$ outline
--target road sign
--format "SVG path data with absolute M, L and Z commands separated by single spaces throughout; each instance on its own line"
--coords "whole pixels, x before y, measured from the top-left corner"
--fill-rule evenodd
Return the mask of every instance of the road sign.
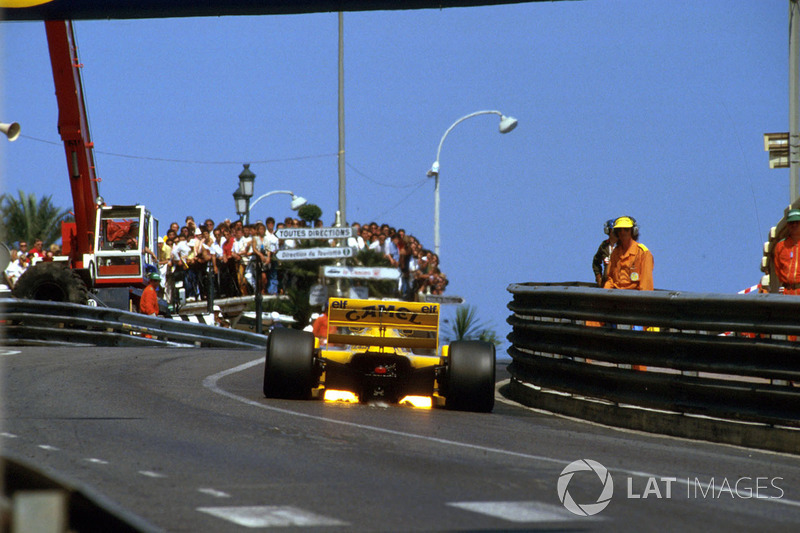
M 348 247 L 329 247 L 327 248 L 285 249 L 277 251 L 277 259 L 283 261 L 310 260 L 336 259 L 353 257 L 356 254 L 354 248 Z
M 351 227 L 321 227 L 319 228 L 283 228 L 275 231 L 276 236 L 280 239 L 344 239 L 354 236 L 355 230 Z
M 328 278 L 366 279 L 379 280 L 397 280 L 400 276 L 400 272 L 398 268 L 380 267 L 368 267 L 324 266 L 323 275 Z
M 326 286 L 321 284 L 316 284 L 311 287 L 309 295 L 309 305 L 314 306 L 321 306 L 327 304 L 328 295 L 328 291 Z
M 465 303 L 463 297 L 452 295 L 437 295 L 430 294 L 426 295 L 421 295 L 421 300 L 428 303 L 451 304 L 461 305 Z

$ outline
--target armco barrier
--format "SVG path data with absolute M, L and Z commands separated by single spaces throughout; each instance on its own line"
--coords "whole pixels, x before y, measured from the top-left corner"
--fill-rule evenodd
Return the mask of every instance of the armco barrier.
M 2 337 L 0 341 L 7 345 L 84 345 L 126 347 L 141 346 L 198 347 L 217 347 L 239 349 L 266 348 L 266 336 L 238 330 L 143 315 L 110 308 L 93 307 L 68 303 L 36 301 L 0 298 L 0 319 L 2 323 Z
M 33 466 L 18 458 L 0 457 L 0 478 L 3 491 L 3 505 L 0 511 L 1 531 L 34 531 L 107 532 L 126 533 L 156 532 L 161 530 L 89 489 L 63 480 L 54 474 Z
M 769 294 L 725 295 L 662 291 L 642 292 L 598 289 L 581 283 L 553 284 L 512 284 L 507 289 L 512 293 L 509 342 L 511 384 L 508 391 L 514 399 L 529 405 L 614 426 L 800 454 L 800 298 Z

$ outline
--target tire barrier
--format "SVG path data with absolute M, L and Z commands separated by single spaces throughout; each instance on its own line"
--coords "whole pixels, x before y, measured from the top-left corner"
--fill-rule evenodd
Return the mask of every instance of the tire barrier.
M 512 326 L 509 371 L 512 377 L 508 393 L 517 401 L 543 409 L 614 426 L 685 437 L 800 454 L 800 299 L 774 294 L 723 295 L 659 291 L 620 291 L 600 289 L 579 283 L 551 284 L 523 283 L 507 287 L 514 297 L 508 306 L 512 313 L 507 322 Z
M 6 345 L 73 345 L 127 347 L 144 346 L 224 348 L 241 349 L 262 349 L 266 347 L 267 337 L 244 331 L 173 319 L 149 316 L 111 308 L 95 307 L 77 304 L 0 298 L 0 320 L 2 324 L 2 343 Z

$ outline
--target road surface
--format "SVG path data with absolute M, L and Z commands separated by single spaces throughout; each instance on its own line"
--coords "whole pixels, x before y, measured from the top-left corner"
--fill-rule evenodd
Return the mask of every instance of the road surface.
M 370 405 L 354 405 L 265 399 L 262 394 L 263 356 L 259 351 L 197 349 L 26 348 L 2 348 L 2 425 L 0 443 L 4 455 L 31 463 L 108 499 L 159 531 L 192 532 L 293 531 L 715 531 L 796 531 L 800 518 L 800 457 L 617 430 L 527 409 L 502 398 L 505 362 L 498 364 L 498 400 L 493 414 L 481 414 Z

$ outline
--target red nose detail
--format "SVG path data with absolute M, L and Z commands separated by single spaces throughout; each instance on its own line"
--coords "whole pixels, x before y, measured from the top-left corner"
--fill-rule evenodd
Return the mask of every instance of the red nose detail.
M 386 374 L 387 372 L 387 370 L 385 366 L 377 366 L 374 370 L 375 373 L 378 374 Z

